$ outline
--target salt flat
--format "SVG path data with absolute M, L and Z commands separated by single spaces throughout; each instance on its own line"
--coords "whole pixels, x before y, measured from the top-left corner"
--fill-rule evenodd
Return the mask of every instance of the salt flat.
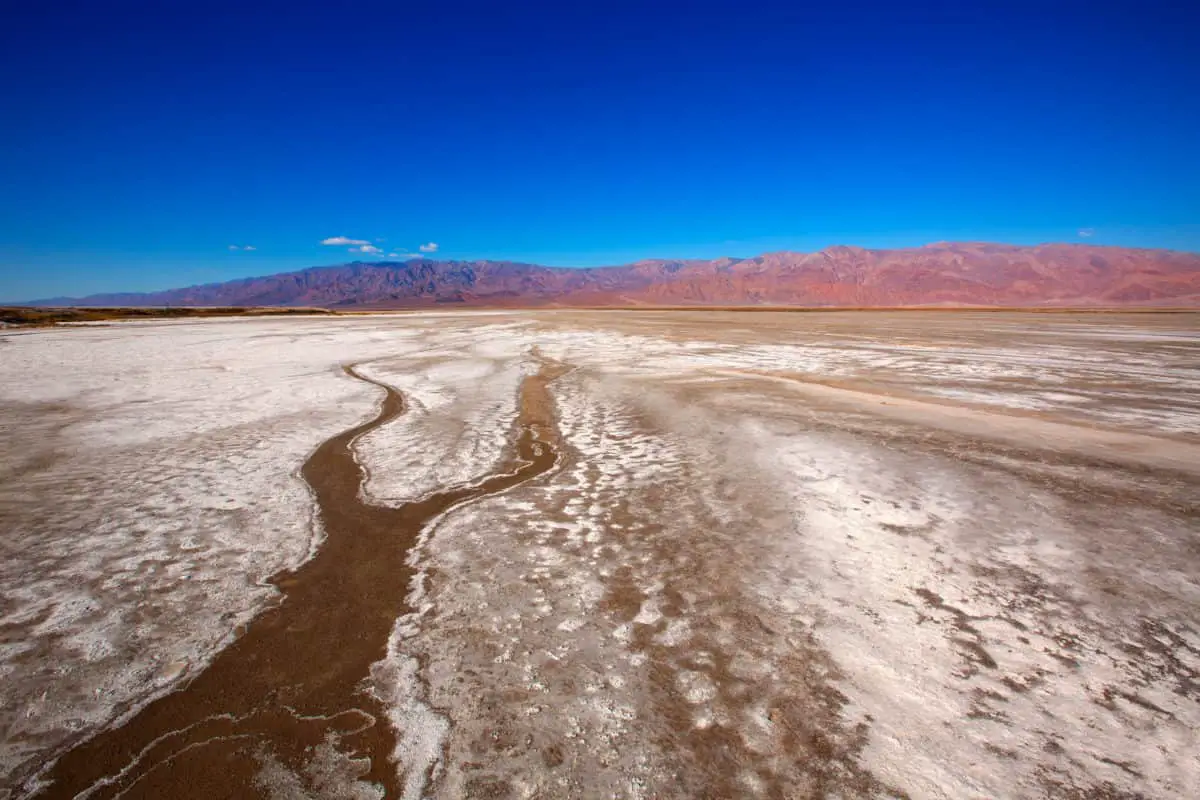
M 242 727 L 187 744 L 189 767 L 223 781 L 210 745 L 245 764 L 221 790 L 281 797 L 1159 797 L 1200 796 L 1200 315 L 1134 314 L 606 312 L 544 311 L 138 323 L 0 334 L 0 787 L 16 796 L 72 796 L 53 762 L 98 733 L 137 754 L 122 777 L 82 781 L 89 796 L 151 796 L 165 784 L 178 796 L 215 796 L 183 768 L 182 748 L 143 751 L 131 738 L 166 693 L 195 691 L 196 679 L 273 605 L 301 602 L 276 575 L 313 561 L 324 543 L 323 511 L 300 469 L 323 442 L 376 414 L 382 390 L 343 371 L 344 364 L 404 396 L 403 413 L 354 439 L 364 505 L 414 509 L 424 498 L 513 470 L 529 381 L 542 375 L 554 415 L 537 433 L 557 456 L 551 469 L 431 514 L 378 591 L 407 601 L 353 686 L 371 699 L 354 710 L 392 731 L 388 753 L 373 752 L 323 709 L 287 708 L 298 719 L 329 719 L 305 757 L 282 752 L 264 731 Z M 341 653 L 326 646 L 310 654 L 313 685 Z M 252 701 L 263 710 L 281 702 L 270 693 Z M 204 723 L 235 713 L 211 707 Z M 347 601 L 332 582 L 330 607 Z

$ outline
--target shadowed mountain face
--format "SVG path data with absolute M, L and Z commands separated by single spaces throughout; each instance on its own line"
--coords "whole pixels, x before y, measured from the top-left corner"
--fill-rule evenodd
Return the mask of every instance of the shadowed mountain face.
M 978 305 L 1025 306 L 1163 306 L 1200 304 L 1200 254 L 1095 246 L 1054 244 L 1028 247 L 982 243 L 938 243 L 919 248 L 876 251 L 838 245 L 815 253 L 776 252 L 746 259 L 684 260 L 648 260 L 622 266 L 584 269 L 556 268 L 501 261 L 431 261 L 357 263 L 145 294 L 111 294 L 40 301 L 44 305 L 134 306 L 300 306 L 398 308 L 450 303 L 475 306 L 586 305 L 772 305 L 833 306 Z

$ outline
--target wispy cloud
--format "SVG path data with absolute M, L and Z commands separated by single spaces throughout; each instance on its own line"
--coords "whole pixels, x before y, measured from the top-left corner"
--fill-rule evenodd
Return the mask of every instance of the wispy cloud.
M 388 255 L 388 258 L 394 258 L 402 260 L 417 258 L 426 258 L 425 253 L 410 253 L 405 247 L 393 247 Z
M 231 251 L 255 251 L 257 248 L 253 246 L 249 245 L 242 246 L 236 245 L 229 245 L 228 248 Z
M 1092 237 L 1095 233 L 1095 228 L 1082 228 L 1077 231 L 1079 237 L 1086 238 Z
M 362 239 L 354 239 L 344 236 L 337 236 L 323 239 L 320 244 L 328 246 L 348 246 L 349 252 L 380 256 L 384 255 L 385 251 L 370 240 Z M 419 246 L 420 253 L 410 252 L 405 248 L 394 245 L 388 248 L 387 257 L 399 259 L 424 258 L 424 253 L 436 253 L 440 246 L 434 242 L 429 242 Z M 375 238 L 373 242 L 380 243 L 386 242 L 385 237 Z
M 333 246 L 370 246 L 371 243 L 367 240 L 353 239 L 344 236 L 328 237 L 320 242 L 322 245 Z

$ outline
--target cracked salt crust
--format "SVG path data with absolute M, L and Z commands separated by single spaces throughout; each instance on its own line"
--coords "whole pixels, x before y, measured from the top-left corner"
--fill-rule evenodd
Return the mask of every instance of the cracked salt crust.
M 1156 435 L 1188 437 L 1197 433 L 1200 335 L 1187 328 L 1063 324 L 1060 319 L 902 315 L 871 331 L 845 316 L 737 319 L 679 314 L 657 328 L 638 315 L 534 314 L 417 314 L 330 320 L 209 321 L 48 331 L 11 338 L 1 359 L 0 516 L 14 543 L 0 568 L 0 621 L 21 634 L 0 650 L 4 768 L 47 755 L 73 730 L 92 730 L 190 675 L 275 594 L 263 579 L 307 557 L 319 536 L 298 467 L 316 444 L 371 414 L 378 393 L 338 374 L 347 361 L 405 393 L 410 413 L 357 442 L 371 501 L 394 504 L 489 473 L 512 440 L 517 385 L 543 355 L 575 369 L 551 386 L 565 450 L 562 464 L 538 481 L 451 511 L 428 528 L 413 553 L 412 613 L 401 618 L 369 681 L 399 733 L 395 757 L 408 798 L 502 791 L 553 796 L 694 796 L 708 791 L 749 797 L 835 785 L 844 796 L 1028 797 L 1124 791 L 1171 798 L 1200 795 L 1197 760 L 1200 576 L 1193 554 L 1199 531 L 1179 505 L 1197 501 L 1196 485 L 1139 473 L 1109 478 L 1092 468 L 1032 466 L 1019 456 L 958 457 L 978 445 L 959 431 L 953 445 L 922 443 L 866 408 L 830 408 L 749 374 L 789 373 L 1024 409 Z M 263 779 L 285 789 L 299 779 L 265 760 Z M 1106 486 L 1132 487 L 1141 505 L 1118 500 Z M 1074 495 L 1046 482 L 1067 475 Z M 331 776 L 354 771 L 330 762 Z

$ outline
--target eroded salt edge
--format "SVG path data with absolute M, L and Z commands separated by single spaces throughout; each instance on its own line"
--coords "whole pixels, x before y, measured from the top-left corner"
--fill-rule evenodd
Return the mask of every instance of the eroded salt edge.
M 3 566 L 4 624 L 27 626 L 20 645 L 0 653 L 0 668 L 13 698 L 30 698 L 24 707 L 7 704 L 0 761 L 7 775 L 25 758 L 51 748 L 68 731 L 119 723 L 205 665 L 276 593 L 264 579 L 311 556 L 322 538 L 310 491 L 298 475 L 299 466 L 328 434 L 369 416 L 375 392 L 338 374 L 347 346 L 357 353 L 395 353 L 412 332 L 373 332 L 374 324 L 343 324 L 337 329 L 290 320 L 223 326 L 147 326 L 44 332 L 7 348 L 0 369 L 0 398 L 10 403 L 58 403 L 71 418 L 59 435 L 71 450 L 38 475 L 54 502 L 44 500 L 39 490 L 5 498 L 17 521 L 9 536 L 25 544 Z M 19 459 L 47 445 L 44 437 L 22 441 L 20 408 L 35 406 L 17 406 L 5 453 Z M 37 659 L 12 660 L 39 647 L 53 649 Z M 129 709 L 116 719 L 113 709 Z
M 972 753 L 971 758 L 981 758 L 983 763 L 968 774 L 947 773 L 947 763 L 934 756 L 914 759 L 911 751 L 903 749 L 897 753 L 879 749 L 879 741 L 900 741 L 890 731 L 902 731 L 922 709 L 927 717 L 929 708 L 948 708 L 949 716 L 940 720 L 957 719 L 964 711 L 964 699 L 956 693 L 957 687 L 947 684 L 938 685 L 933 695 L 919 694 L 906 702 L 898 713 L 892 696 L 894 689 L 921 685 L 916 668 L 928 670 L 928 662 L 906 663 L 901 674 L 892 667 L 880 674 L 879 664 L 893 664 L 893 659 L 885 657 L 876 661 L 862 657 L 865 641 L 874 641 L 876 634 L 871 626 L 875 617 L 868 615 L 864 617 L 842 619 L 842 625 L 830 625 L 822 638 L 837 653 L 843 654 L 839 660 L 865 666 L 861 670 L 850 669 L 848 680 L 856 708 L 869 710 L 848 713 L 869 713 L 878 720 L 884 732 L 867 753 L 867 761 L 883 775 L 906 785 L 919 796 L 940 796 L 947 786 L 957 786 L 960 791 L 979 791 L 981 786 L 989 786 L 994 791 L 1004 785 L 1005 775 L 1009 768 L 1002 753 L 994 753 L 984 748 Z M 855 517 L 851 504 L 852 500 L 863 496 L 864 487 L 851 483 L 835 493 L 843 499 L 834 502 L 827 495 L 815 504 L 818 509 L 825 508 L 816 524 L 826 531 L 817 538 L 845 538 L 844 534 L 831 535 L 834 530 L 845 531 Z M 915 516 L 908 514 L 859 517 L 859 523 L 878 531 L 880 524 L 903 528 L 920 528 L 933 522 L 953 522 L 962 515 L 942 501 L 942 505 L 924 509 Z M 948 644 L 943 631 L 933 631 L 927 645 L 932 651 L 941 653 L 938 671 L 951 675 L 961 666 L 963 656 L 960 650 Z M 885 562 L 898 561 L 903 563 L 902 571 L 936 562 L 928 553 L 903 555 L 894 549 Z M 822 451 L 831 461 L 842 464 L 841 469 L 848 475 L 862 475 L 859 465 L 847 465 L 842 451 L 847 445 L 843 442 L 834 447 L 825 444 Z M 907 598 L 913 587 L 906 585 L 898 596 L 895 590 L 883 590 L 886 598 L 872 597 L 856 606 L 865 612 L 872 611 L 881 603 L 893 602 L 902 597 Z M 1155 760 L 1153 747 L 1143 747 L 1140 752 L 1149 772 L 1163 776 L 1170 766 Z M 1117 767 L 1096 767 L 1097 772 L 1116 785 L 1128 784 L 1127 777 Z M 651 596 L 637 617 L 638 624 L 653 624 L 659 617 Z M 1104 751 L 1124 752 L 1131 739 L 1106 741 Z M 689 677 L 687 695 L 709 696 L 710 692 Z M 974 747 L 1005 738 L 994 730 L 989 735 L 974 739 Z M 936 573 L 918 571 L 914 575 L 920 579 L 913 584 L 935 582 Z M 877 497 L 903 497 L 904 493 L 893 486 L 881 492 L 875 492 Z M 576 624 L 564 619 L 557 629 L 570 633 L 578 629 Z M 890 646 L 901 651 L 913 643 L 910 636 Z M 1078 736 L 1080 731 L 1088 729 L 1095 722 L 1085 720 L 1083 729 L 1066 729 L 1067 735 Z M 944 746 L 953 752 L 955 741 L 943 739 L 936 751 L 946 754 L 939 749 Z M 1159 787 L 1172 792 L 1182 787 L 1169 780 Z M 875 582 L 895 583 L 895 574 L 886 574 Z M 833 591 L 833 602 L 846 602 L 850 597 Z M 1066 708 L 1077 713 L 1074 703 L 1084 702 L 1086 698 L 1076 697 Z M 803 505 L 812 515 L 813 498 L 807 497 Z M 1072 776 L 1076 779 L 1092 779 L 1096 775 L 1090 773 Z M 808 484 L 815 480 L 800 473 L 801 484 Z M 872 544 L 887 553 L 880 538 Z M 1027 728 L 1035 717 L 1028 717 L 1020 722 Z M 1181 777 L 1185 782 L 1194 780 L 1194 772 Z M 1118 679 L 1119 674 L 1104 674 L 1104 679 Z M 1018 670 L 1029 665 L 1015 662 L 1011 665 Z M 553 353 L 552 344 L 542 341 L 542 346 Z M 496 524 L 482 519 L 474 523 L 478 525 Z M 650 367 L 661 370 L 663 363 L 657 362 Z M 414 628 L 408 636 L 416 636 L 420 629 Z M 839 592 L 854 594 L 847 586 Z M 644 366 L 631 370 L 635 374 L 644 370 Z M 463 563 L 460 557 L 454 563 L 461 568 Z M 1025 782 L 1036 777 L 1026 773 Z M 827 607 L 822 613 L 828 615 L 832 610 Z M 772 448 L 763 444 L 765 451 L 771 452 Z M 824 585 L 821 591 L 832 588 Z M 1170 729 L 1162 732 L 1169 736 Z M 771 472 L 778 475 L 776 467 Z M 889 698 L 881 703 L 880 698 Z
M 696 369 L 719 364 L 744 368 L 746 361 L 734 358 L 732 364 L 725 358 L 712 358 L 710 353 L 703 358 L 696 357 L 695 348 L 680 348 L 673 345 L 666 347 L 666 353 L 648 337 L 597 336 L 570 334 L 548 334 L 540 331 L 534 338 L 552 353 L 585 361 L 603 361 L 613 365 L 615 371 L 620 371 L 619 363 L 624 359 L 626 371 L 634 375 L 652 372 L 669 367 L 675 374 L 687 374 Z M 791 361 L 785 356 L 779 364 L 795 363 L 795 359 L 805 357 L 806 350 L 802 348 L 794 352 Z M 74 619 L 69 615 L 59 620 L 67 624 L 86 622 L 86 617 Z M 454 357 L 455 349 L 451 347 L 444 351 L 445 357 Z M 112 427 L 95 432 L 106 435 L 114 431 Z M 919 362 L 904 367 L 915 370 L 920 369 Z M 756 357 L 751 363 L 759 364 L 776 362 L 763 362 Z M 146 437 L 135 438 L 134 444 L 142 443 Z M 817 363 L 812 369 L 824 369 Z M 321 321 L 320 325 L 324 327 L 328 321 Z M 83 603 L 84 610 L 90 607 Z

